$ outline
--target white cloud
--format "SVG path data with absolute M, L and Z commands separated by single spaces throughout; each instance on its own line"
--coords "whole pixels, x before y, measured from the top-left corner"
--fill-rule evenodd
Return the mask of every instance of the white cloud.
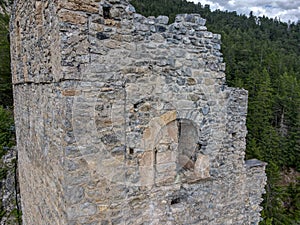
M 226 9 L 222 6 L 222 4 L 217 3 L 219 2 L 214 3 L 216 2 L 212 2 L 209 0 L 201 0 L 201 5 L 204 5 L 209 4 L 211 9 L 213 10 L 217 9 L 224 10 Z M 196 3 L 197 3 L 200 1 L 194 0 L 190 0 Z
M 242 14 L 249 15 L 251 10 L 255 16 L 262 16 L 264 15 L 271 18 L 275 18 L 279 19 L 284 22 L 288 22 L 290 20 L 295 22 L 300 21 L 300 0 L 188 0 L 196 3 L 200 2 L 202 5 L 209 4 L 211 9 L 212 10 L 221 9 L 219 10 L 237 11 L 237 13 Z

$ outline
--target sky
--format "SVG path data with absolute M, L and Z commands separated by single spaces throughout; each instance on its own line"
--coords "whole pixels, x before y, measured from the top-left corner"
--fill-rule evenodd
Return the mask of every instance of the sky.
M 196 3 L 200 2 L 202 5 L 209 4 L 212 11 L 219 9 L 223 11 L 227 10 L 230 11 L 237 11 L 238 14 L 242 14 L 249 15 L 250 11 L 253 11 L 253 15 L 258 16 L 262 16 L 264 15 L 270 18 L 275 18 L 275 17 L 279 18 L 281 22 L 289 22 L 287 21 L 295 22 L 300 21 L 300 0 L 188 0 Z

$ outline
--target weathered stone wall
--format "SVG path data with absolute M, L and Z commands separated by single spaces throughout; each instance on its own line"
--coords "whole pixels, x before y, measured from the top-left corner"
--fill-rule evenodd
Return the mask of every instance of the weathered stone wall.
M 230 88 L 225 85 L 225 67 L 220 52 L 221 36 L 207 31 L 204 19 L 197 15 L 177 15 L 175 23 L 168 25 L 168 18 L 164 16 L 146 18 L 134 12 L 134 8 L 124 0 L 96 1 L 58 0 L 16 2 L 12 22 L 12 65 L 15 101 L 15 113 L 20 164 L 21 189 L 24 224 L 245 224 L 258 224 L 261 198 L 265 179 L 263 163 L 247 168 L 244 159 L 246 129 L 247 91 Z M 256 182 L 248 177 L 257 177 Z M 257 188 L 251 189 L 254 183 Z
M 17 139 L 17 147 L 19 154 L 20 182 L 21 196 L 25 196 L 22 202 L 23 216 L 23 224 L 67 224 L 67 219 L 65 215 L 66 209 L 64 197 L 64 175 L 63 162 L 66 130 L 64 127 L 66 114 L 67 100 L 61 96 L 60 91 L 64 81 L 58 82 L 61 78 L 60 59 L 60 51 L 59 22 L 57 16 L 57 7 L 53 1 L 38 1 L 30 0 L 28 1 L 16 1 L 14 7 L 11 26 L 12 30 L 11 39 L 12 74 L 13 74 L 16 133 Z

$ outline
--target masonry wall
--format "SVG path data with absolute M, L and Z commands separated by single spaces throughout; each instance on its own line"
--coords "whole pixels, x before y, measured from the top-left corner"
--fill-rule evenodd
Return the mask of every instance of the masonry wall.
M 15 101 L 15 114 L 20 165 L 21 189 L 24 224 L 220 224 L 258 224 L 261 196 L 265 182 L 264 163 L 258 162 L 246 165 L 244 159 L 246 129 L 247 91 L 230 88 L 225 85 L 225 68 L 220 51 L 221 36 L 207 31 L 204 19 L 197 15 L 178 15 L 174 24 L 168 25 L 168 18 L 164 16 L 146 18 L 134 12 L 134 8 L 124 0 L 96 1 L 58 0 L 60 1 L 16 1 L 12 22 L 12 65 Z M 255 184 L 257 188 L 250 189 Z M 249 178 L 256 177 L 257 181 Z
M 62 98 L 59 93 L 60 88 L 57 82 L 60 78 L 60 41 L 58 25 L 58 18 L 54 15 L 58 12 L 53 2 L 39 1 L 16 1 L 14 7 L 11 24 L 12 34 L 11 51 L 13 80 L 16 130 L 20 173 L 20 182 L 21 196 L 25 197 L 22 202 L 23 220 L 24 224 L 67 224 L 65 212 L 64 187 L 63 153 L 65 133 L 64 123 L 66 112 L 66 106 L 67 100 Z

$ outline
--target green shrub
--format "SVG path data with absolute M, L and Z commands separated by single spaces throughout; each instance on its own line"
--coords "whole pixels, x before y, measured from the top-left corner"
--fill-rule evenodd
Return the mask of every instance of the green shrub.
M 13 116 L 11 110 L 7 109 L 4 109 L 0 104 L 0 157 L 2 157 L 5 153 L 6 149 L 12 147 L 14 144 L 14 138 L 13 140 L 14 134 L 14 127 Z

